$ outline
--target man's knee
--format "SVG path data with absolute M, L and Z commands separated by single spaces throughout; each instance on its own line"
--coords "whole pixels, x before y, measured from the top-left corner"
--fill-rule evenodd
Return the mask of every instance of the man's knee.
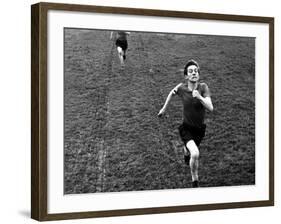
M 191 153 L 191 158 L 194 159 L 199 159 L 200 154 L 198 149 L 196 152 Z
M 117 49 L 117 50 L 119 54 L 123 54 L 123 52 L 122 48 L 118 46 Z
M 193 140 L 190 141 L 186 143 L 186 147 L 187 147 L 190 153 L 191 158 L 194 159 L 199 159 L 200 154 L 199 150 L 197 146 Z

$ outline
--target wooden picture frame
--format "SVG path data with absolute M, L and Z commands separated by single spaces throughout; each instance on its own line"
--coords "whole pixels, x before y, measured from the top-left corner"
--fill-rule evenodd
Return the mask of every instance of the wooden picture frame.
M 210 210 L 232 208 L 244 208 L 249 207 L 274 206 L 274 18 L 268 17 L 231 15 L 174 11 L 168 11 L 147 9 L 127 8 L 110 7 L 83 5 L 48 3 L 39 3 L 31 6 L 31 57 L 32 61 L 31 66 L 31 133 L 32 137 L 31 146 L 31 187 L 31 218 L 41 221 L 68 219 L 73 219 L 103 217 L 148 214 Z M 269 138 L 268 153 L 268 196 L 267 200 L 258 200 L 235 202 L 219 203 L 209 203 L 186 205 L 149 207 L 122 209 L 118 209 L 69 212 L 49 213 L 48 208 L 48 165 L 50 161 L 48 161 L 48 124 L 48 107 L 49 103 L 48 94 L 48 46 L 48 28 L 49 24 L 48 15 L 49 11 L 62 11 L 70 13 L 76 12 L 89 14 L 94 13 L 108 15 L 126 15 L 142 17 L 153 17 L 169 19 L 191 19 L 209 21 L 219 21 L 256 24 L 265 24 L 268 28 L 268 48 L 269 62 L 268 67 L 269 99 L 268 116 L 269 114 L 268 127 Z

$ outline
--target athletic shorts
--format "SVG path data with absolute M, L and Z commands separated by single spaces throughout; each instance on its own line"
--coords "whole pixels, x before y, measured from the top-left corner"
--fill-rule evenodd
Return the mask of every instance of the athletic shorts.
M 181 138 L 185 145 L 186 145 L 187 142 L 191 140 L 195 140 L 194 141 L 198 148 L 200 144 L 205 135 L 206 126 L 204 123 L 201 128 L 197 127 L 191 126 L 184 123 L 180 125 L 178 129 L 179 129 L 179 133 Z
M 126 51 L 128 47 L 128 45 L 127 40 L 125 40 L 117 39 L 115 43 L 117 47 L 118 47 L 118 46 L 122 48 L 123 51 Z

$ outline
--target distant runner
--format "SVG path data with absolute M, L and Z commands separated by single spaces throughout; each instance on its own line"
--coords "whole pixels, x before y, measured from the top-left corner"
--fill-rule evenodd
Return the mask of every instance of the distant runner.
M 126 59 L 126 51 L 128 47 L 127 36 L 131 33 L 129 32 L 119 31 L 113 32 L 112 30 L 110 38 L 111 40 L 113 36 L 113 33 L 115 33 L 115 37 L 116 39 L 115 43 L 117 48 L 118 56 L 122 67 L 123 65 L 124 67 L 124 62 Z
M 158 116 L 161 117 L 165 112 L 169 103 L 173 96 L 177 95 L 181 98 L 183 105 L 183 123 L 179 127 L 179 133 L 181 138 L 184 143 L 184 159 L 186 164 L 189 164 L 191 170 L 192 182 L 192 187 L 199 187 L 198 169 L 199 167 L 199 150 L 198 148 L 205 134 L 206 125 L 204 124 L 205 110 L 213 111 L 213 105 L 211 99 L 211 95 L 207 84 L 199 82 L 199 78 L 200 70 L 199 66 L 197 62 L 193 60 L 189 60 L 186 65 L 184 69 L 184 82 L 179 84 L 173 89 L 170 92 L 166 100 L 164 105 L 160 111 L 159 110 Z

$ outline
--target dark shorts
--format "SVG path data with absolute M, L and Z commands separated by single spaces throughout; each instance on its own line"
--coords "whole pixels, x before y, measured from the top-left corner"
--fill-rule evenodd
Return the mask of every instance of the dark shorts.
M 191 126 L 184 123 L 180 125 L 178 129 L 179 129 L 179 133 L 181 138 L 185 145 L 186 145 L 187 142 L 191 140 L 195 140 L 194 141 L 198 148 L 200 144 L 205 135 L 206 126 L 204 123 L 201 128 L 197 127 Z
M 123 51 L 126 51 L 128 47 L 128 45 L 127 40 L 125 40 L 117 39 L 115 43 L 117 47 L 118 46 L 121 47 Z

